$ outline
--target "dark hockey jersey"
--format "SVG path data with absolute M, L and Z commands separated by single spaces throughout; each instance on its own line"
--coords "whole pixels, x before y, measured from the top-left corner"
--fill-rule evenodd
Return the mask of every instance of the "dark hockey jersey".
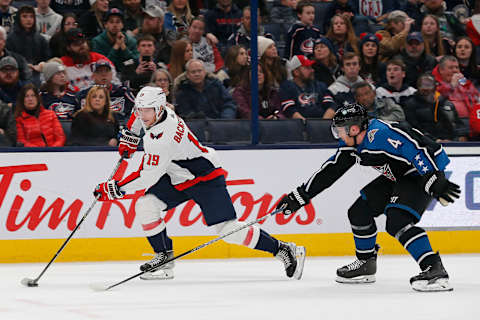
M 295 23 L 290 29 L 287 34 L 286 43 L 285 58 L 289 59 L 295 55 L 300 55 L 311 56 L 313 53 L 314 41 L 322 36 L 321 32 L 319 28 L 315 26 L 307 26 L 301 23 Z
M 40 94 L 43 106 L 47 109 L 54 111 L 60 121 L 71 121 L 73 114 L 81 108 L 74 94 L 67 92 L 63 96 L 58 97 L 43 90 Z
M 438 144 L 417 130 L 412 128 L 406 123 L 387 123 L 377 119 L 373 119 L 369 123 L 364 140 L 356 147 L 347 146 L 341 139 L 336 153 L 325 162 L 322 166 L 303 186 L 310 198 L 315 196 L 330 186 L 355 164 L 372 167 L 378 171 L 387 178 L 395 182 L 403 176 L 412 175 L 424 175 L 433 171 L 443 171 L 450 161 L 442 146 Z

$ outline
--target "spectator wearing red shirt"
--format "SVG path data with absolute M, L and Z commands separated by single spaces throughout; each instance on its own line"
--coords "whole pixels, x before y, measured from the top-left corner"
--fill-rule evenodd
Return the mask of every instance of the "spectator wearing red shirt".
M 17 130 L 17 142 L 26 147 L 56 147 L 65 146 L 66 138 L 61 125 L 54 111 L 47 110 L 41 105 L 39 93 L 38 89 L 32 84 L 27 84 L 21 89 L 17 99 L 15 114 Z

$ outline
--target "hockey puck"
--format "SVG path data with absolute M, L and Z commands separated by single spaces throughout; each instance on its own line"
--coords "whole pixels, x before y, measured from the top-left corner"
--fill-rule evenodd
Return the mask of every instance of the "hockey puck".
M 38 283 L 33 279 L 27 278 L 25 278 L 21 280 L 21 284 L 28 287 L 38 287 Z

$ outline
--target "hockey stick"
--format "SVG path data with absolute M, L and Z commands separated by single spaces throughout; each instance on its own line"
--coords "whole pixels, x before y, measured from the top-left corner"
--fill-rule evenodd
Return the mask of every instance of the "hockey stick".
M 209 241 L 200 245 L 181 254 L 177 256 L 171 258 L 156 266 L 140 272 L 125 279 L 116 283 L 110 285 L 100 284 L 91 284 L 90 287 L 95 291 L 106 291 L 111 289 L 126 282 L 138 277 L 150 271 L 168 263 L 175 260 L 192 253 L 214 243 L 250 226 L 278 213 L 282 212 L 283 208 L 279 208 L 266 215 L 239 227 L 227 233 Z
M 90 206 L 86 211 L 79 222 L 68 237 L 64 242 L 60 248 L 39 275 L 34 279 L 28 278 L 24 278 L 21 280 L 21 284 L 28 287 L 38 287 L 38 282 L 43 275 L 50 266 L 61 252 L 86 218 L 95 205 L 99 197 L 96 197 L 93 201 Z M 107 180 L 111 180 L 117 171 L 122 161 L 124 160 L 125 156 L 122 156 L 118 161 L 113 171 Z

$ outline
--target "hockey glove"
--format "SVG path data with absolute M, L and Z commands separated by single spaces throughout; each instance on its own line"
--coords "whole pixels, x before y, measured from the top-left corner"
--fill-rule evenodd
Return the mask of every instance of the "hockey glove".
M 125 158 L 130 158 L 137 149 L 138 145 L 140 141 L 140 137 L 138 137 L 128 130 L 123 128 L 120 132 L 120 140 L 118 150 L 121 156 L 125 156 Z
M 124 192 L 119 190 L 121 189 L 119 187 L 116 180 L 110 180 L 109 181 L 101 183 L 102 184 L 97 185 L 93 193 L 95 197 L 96 198 L 100 201 L 104 201 L 118 199 L 123 197 L 124 196 Z
M 460 195 L 460 188 L 457 184 L 453 183 L 446 179 L 445 175 L 443 171 L 436 171 L 425 176 L 426 180 L 424 187 L 425 192 L 438 200 L 443 206 L 447 206 L 449 203 L 453 203 Z
M 297 189 L 283 197 L 278 204 L 276 208 L 281 209 L 285 215 L 289 215 L 294 213 L 302 207 L 306 205 L 310 202 L 310 198 L 303 189 L 302 187 L 298 187 Z

